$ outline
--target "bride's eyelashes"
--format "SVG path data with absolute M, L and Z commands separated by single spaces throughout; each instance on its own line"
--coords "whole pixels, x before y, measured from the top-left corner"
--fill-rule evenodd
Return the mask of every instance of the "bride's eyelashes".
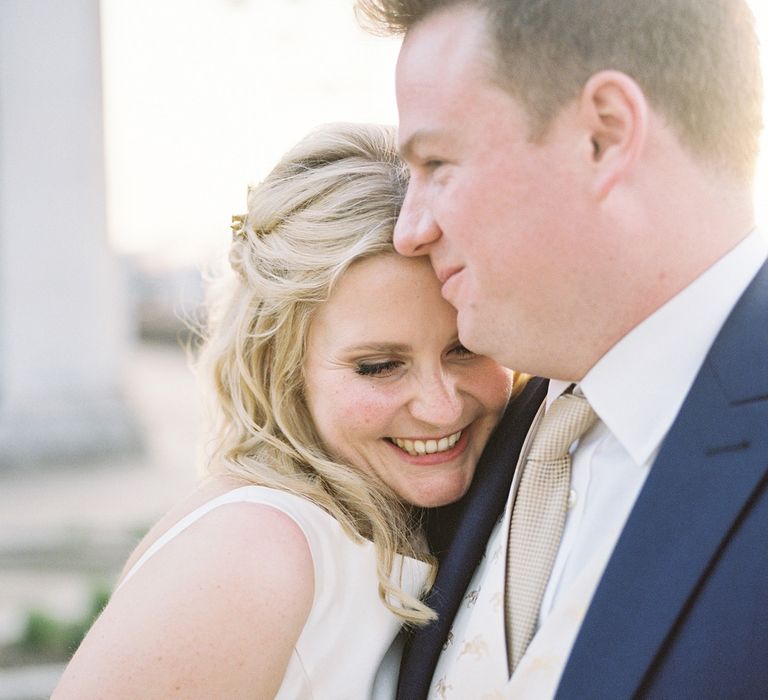
M 398 360 L 388 360 L 379 362 L 360 362 L 355 365 L 355 372 L 362 376 L 376 377 L 381 376 L 387 376 L 402 365 L 402 362 Z

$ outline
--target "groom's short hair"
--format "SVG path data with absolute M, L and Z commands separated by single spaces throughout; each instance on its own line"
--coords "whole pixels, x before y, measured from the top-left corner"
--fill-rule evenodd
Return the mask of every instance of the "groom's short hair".
M 652 107 L 675 130 L 681 143 L 699 157 L 747 179 L 752 176 L 758 152 L 762 117 L 762 87 L 758 46 L 753 16 L 745 0 L 357 0 L 357 14 L 370 29 L 402 35 L 427 17 L 455 6 L 476 7 L 485 13 L 496 64 L 492 80 L 510 92 L 529 113 L 532 139 L 541 138 L 563 106 L 577 97 L 590 76 L 606 68 L 625 72 L 638 83 Z

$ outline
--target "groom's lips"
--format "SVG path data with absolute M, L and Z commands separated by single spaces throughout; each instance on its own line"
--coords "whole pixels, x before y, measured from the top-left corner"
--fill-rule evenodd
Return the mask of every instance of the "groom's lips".
M 435 270 L 437 276 L 441 284 L 445 284 L 448 279 L 463 269 L 464 268 L 458 267 L 451 268 L 440 268 Z
M 449 293 L 449 289 L 450 283 L 456 276 L 459 273 L 463 270 L 463 267 L 456 267 L 452 268 L 444 268 L 436 271 L 437 276 L 441 284 L 441 296 L 450 302 Z

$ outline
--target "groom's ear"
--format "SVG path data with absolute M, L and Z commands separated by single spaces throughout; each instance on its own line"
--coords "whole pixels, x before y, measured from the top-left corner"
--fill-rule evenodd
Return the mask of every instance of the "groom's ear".
M 642 90 L 632 78 L 620 71 L 606 70 L 592 75 L 585 84 L 579 99 L 579 111 L 582 123 L 589 131 L 592 145 L 591 162 L 593 169 L 593 190 L 598 197 L 604 198 L 631 170 L 645 146 L 649 115 L 648 103 Z

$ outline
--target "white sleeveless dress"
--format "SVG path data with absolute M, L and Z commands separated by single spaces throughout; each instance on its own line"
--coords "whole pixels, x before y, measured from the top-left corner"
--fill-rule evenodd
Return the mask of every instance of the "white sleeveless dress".
M 125 584 L 143 564 L 168 542 L 213 509 L 232 503 L 245 502 L 268 505 L 286 514 L 296 522 L 306 537 L 314 565 L 315 587 L 313 603 L 307 620 L 295 647 L 276 700 L 357 700 L 368 698 L 379 700 L 394 698 L 400 650 L 397 636 L 401 626 L 399 619 L 386 608 L 379 599 L 374 546 L 368 541 L 354 542 L 335 519 L 322 509 L 304 498 L 285 492 L 261 486 L 244 486 L 210 500 L 183 518 L 153 543 L 127 574 L 120 586 Z M 410 558 L 398 557 L 392 580 L 402 579 L 401 586 L 413 595 L 418 594 L 427 576 L 428 565 Z

